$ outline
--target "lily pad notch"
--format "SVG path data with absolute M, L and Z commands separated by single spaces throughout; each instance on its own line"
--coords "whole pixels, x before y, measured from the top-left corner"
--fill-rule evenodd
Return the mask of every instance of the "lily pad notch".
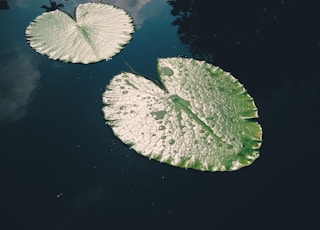
M 239 169 L 252 163 L 259 157 L 259 151 L 262 141 L 262 128 L 255 120 L 258 116 L 257 109 L 252 98 L 238 80 L 220 68 L 207 63 L 190 58 L 166 58 L 158 59 L 157 70 L 163 89 L 153 82 L 141 76 L 132 73 L 124 72 L 114 77 L 106 87 L 103 97 L 103 108 L 104 118 L 111 127 L 115 135 L 138 153 L 149 158 L 175 166 L 185 168 L 191 168 L 204 171 L 230 171 Z
M 88 64 L 110 59 L 122 50 L 127 43 L 131 40 L 134 29 L 133 19 L 123 10 L 112 5 L 97 3 L 87 3 L 78 5 L 75 11 L 75 18 L 72 18 L 69 14 L 59 10 L 44 13 L 36 18 L 30 23 L 26 29 L 26 38 L 31 47 L 37 52 L 54 60 L 58 60 L 66 62 Z

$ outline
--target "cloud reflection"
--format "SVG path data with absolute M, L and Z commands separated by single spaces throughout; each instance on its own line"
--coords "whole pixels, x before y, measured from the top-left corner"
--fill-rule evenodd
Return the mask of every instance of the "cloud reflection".
M 2 60 L 0 66 L 1 66 L 0 71 L 0 121 L 16 121 L 24 117 L 26 112 L 26 108 L 28 104 L 31 100 L 33 92 L 36 88 L 41 75 L 35 64 L 31 60 L 29 56 L 25 53 L 18 53 L 16 57 L 9 60 L 4 61 Z M 3 60 L 3 55 L 1 55 L 1 59 Z
M 22 8 L 27 8 L 31 6 L 33 3 L 34 5 L 34 1 L 30 0 L 13 0 L 13 2 L 17 7 Z
M 125 10 L 133 19 L 137 29 L 139 29 L 143 23 L 143 22 L 145 18 L 141 16 L 140 12 L 144 7 L 147 3 L 151 2 L 151 0 L 102 0 L 101 2 L 104 3 L 114 5 L 120 8 Z M 58 3 L 62 2 L 65 6 L 65 8 L 64 9 L 70 13 L 73 13 L 74 8 L 79 4 L 81 3 L 94 2 L 99 2 L 101 1 L 95 0 L 71 0 L 57 1 L 59 0 L 55 1 Z
M 141 15 L 141 10 L 144 8 L 147 3 L 151 2 L 151 0 L 101 0 L 103 1 L 97 0 L 56 0 L 54 1 L 58 4 L 64 4 L 64 7 L 60 10 L 67 12 L 72 15 L 74 14 L 74 10 L 77 5 L 85 3 L 92 2 L 100 3 L 100 2 L 117 6 L 118 7 L 125 10 L 133 19 L 137 29 L 139 29 L 143 23 L 144 19 L 146 18 Z M 13 2 L 17 7 L 22 8 L 35 7 L 39 7 L 39 9 L 41 5 L 50 5 L 49 0 L 39 3 L 35 1 L 31 0 L 13 0 Z
M 105 0 L 106 3 L 114 5 L 127 11 L 133 19 L 137 29 L 139 29 L 143 23 L 144 19 L 145 20 L 140 13 L 140 12 L 146 4 L 150 2 L 152 0 Z

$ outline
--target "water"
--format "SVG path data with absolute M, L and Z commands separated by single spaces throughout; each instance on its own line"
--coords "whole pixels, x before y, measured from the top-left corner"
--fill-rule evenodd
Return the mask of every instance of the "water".
M 117 55 L 110 60 L 88 65 L 60 63 L 38 54 L 25 43 L 24 30 L 34 18 L 43 12 L 41 5 L 48 5 L 48 1 L 8 1 L 9 9 L 0 11 L 0 23 L 2 30 L 0 36 L 0 188 L 1 229 L 136 229 L 207 229 L 252 226 L 256 229 L 274 226 L 305 226 L 315 224 L 316 212 L 312 211 L 319 200 L 318 178 L 319 146 L 319 72 L 320 48 L 319 17 L 315 0 L 305 5 L 287 1 L 249 1 L 241 4 L 235 1 L 214 2 L 215 8 L 204 1 L 200 1 L 128 0 L 106 1 L 127 10 L 135 20 L 136 30 L 130 43 Z M 113 76 L 123 71 L 135 72 L 157 81 L 155 66 L 158 57 L 185 56 L 205 60 L 230 72 L 242 83 L 254 99 L 259 110 L 259 121 L 263 129 L 263 143 L 259 159 L 250 166 L 231 173 L 210 173 L 171 167 L 138 155 L 114 136 L 111 130 L 105 123 L 102 112 L 102 97 L 105 87 Z M 62 9 L 72 13 L 75 5 L 81 1 L 58 1 L 66 6 Z

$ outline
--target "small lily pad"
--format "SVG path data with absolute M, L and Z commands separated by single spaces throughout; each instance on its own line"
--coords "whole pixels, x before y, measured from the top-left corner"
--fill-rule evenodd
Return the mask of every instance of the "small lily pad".
M 241 83 L 230 74 L 219 68 L 202 61 L 181 57 L 177 58 L 166 58 L 158 60 L 157 69 L 163 88 L 143 77 L 132 73 L 122 73 L 114 77 L 107 86 L 103 96 L 103 108 L 104 116 L 116 136 L 137 152 L 149 158 L 175 166 L 186 168 L 190 168 L 207 171 L 231 171 L 249 165 L 258 157 L 262 139 L 262 130 L 260 125 L 252 119 L 258 117 L 257 109 L 253 101 Z
M 68 14 L 59 10 L 44 13 L 36 18 L 26 29 L 26 37 L 31 47 L 41 54 L 46 55 L 52 59 L 67 62 L 87 64 L 109 59 L 118 53 L 131 39 L 134 28 L 131 17 L 123 10 L 107 4 L 89 3 L 78 5 L 75 11 L 75 19 Z

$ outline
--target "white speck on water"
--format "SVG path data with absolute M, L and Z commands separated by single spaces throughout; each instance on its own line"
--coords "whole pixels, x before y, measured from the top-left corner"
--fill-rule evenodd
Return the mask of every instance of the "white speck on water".
M 59 198 L 64 194 L 62 192 L 58 194 L 57 193 L 56 197 Z

